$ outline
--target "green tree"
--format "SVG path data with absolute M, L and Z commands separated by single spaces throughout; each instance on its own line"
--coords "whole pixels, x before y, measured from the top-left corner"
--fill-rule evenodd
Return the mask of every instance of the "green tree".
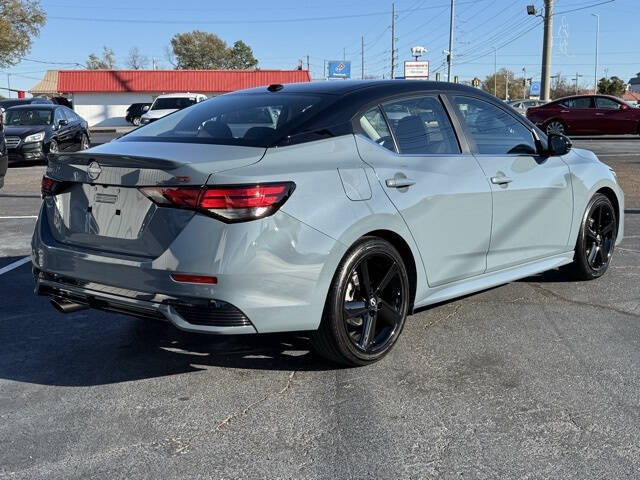
M 38 0 L 0 0 L 0 68 L 16 65 L 31 49 L 33 37 L 37 37 L 46 20 L 46 14 L 41 7 Z
M 167 58 L 177 69 L 248 69 L 255 68 L 258 63 L 251 48 L 241 40 L 236 41 L 230 49 L 226 43 L 215 34 L 195 30 L 187 33 L 176 34 L 171 40 L 171 52 L 167 52 Z
M 251 48 L 241 40 L 237 40 L 234 44 L 232 48 L 228 49 L 228 55 L 226 68 L 231 69 L 254 69 L 258 65 L 258 61 L 254 56 Z
M 215 34 L 194 30 L 195 31 L 185 33 L 177 34 L 170 40 L 176 63 L 176 68 L 181 69 L 219 69 L 226 68 L 227 60 L 227 44 Z
M 112 70 L 116 68 L 115 57 L 113 50 L 105 46 L 104 45 L 103 50 L 102 57 L 99 57 L 93 52 L 89 54 L 88 59 L 86 65 L 88 70 Z
M 504 68 L 493 74 L 489 75 L 482 81 L 481 86 L 483 90 L 495 95 L 499 98 L 504 99 L 506 98 L 507 86 L 507 78 L 508 80 L 508 95 L 509 99 L 516 99 L 525 97 L 524 79 L 520 77 L 515 77 L 514 72 Z
M 623 95 L 626 90 L 626 85 L 624 81 L 616 76 L 608 78 L 601 78 L 598 84 L 598 93 L 612 95 L 620 97 Z

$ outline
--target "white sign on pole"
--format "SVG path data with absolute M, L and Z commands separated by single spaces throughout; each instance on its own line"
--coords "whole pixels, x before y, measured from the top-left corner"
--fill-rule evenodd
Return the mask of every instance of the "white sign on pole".
M 404 61 L 404 75 L 405 79 L 421 79 L 425 80 L 429 78 L 429 61 Z

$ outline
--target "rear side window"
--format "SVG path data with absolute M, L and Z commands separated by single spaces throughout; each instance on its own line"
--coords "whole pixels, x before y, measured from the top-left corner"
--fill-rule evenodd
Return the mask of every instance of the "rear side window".
M 602 97 L 596 97 L 596 108 L 601 109 L 608 109 L 615 110 L 620 109 L 621 105 L 617 102 L 611 99 Z
M 578 98 L 568 99 L 561 102 L 562 105 L 568 108 L 575 109 L 584 109 L 593 108 L 593 102 L 591 97 L 582 97 Z
M 454 131 L 447 115 L 438 98 L 429 96 L 406 99 L 387 103 L 382 106 L 395 136 L 400 154 L 452 154 L 461 153 Z
M 122 141 L 141 141 L 220 144 L 263 147 L 268 147 L 281 138 L 294 127 L 298 126 L 310 118 L 327 105 L 330 101 L 328 96 L 278 93 L 236 94 L 218 96 L 174 113 L 133 131 L 121 138 Z
M 385 119 L 379 107 L 375 107 L 367 112 L 360 118 L 359 123 L 362 130 L 370 139 L 382 146 L 394 152 L 395 150 L 392 137 Z
M 508 113 L 491 104 L 475 98 L 455 96 L 454 103 L 467 127 L 468 132 L 475 142 L 479 154 L 536 154 L 537 150 L 533 136 L 530 130 Z

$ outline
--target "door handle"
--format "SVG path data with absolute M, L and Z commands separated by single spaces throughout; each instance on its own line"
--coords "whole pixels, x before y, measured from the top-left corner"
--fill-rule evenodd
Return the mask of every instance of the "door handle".
M 490 178 L 491 182 L 491 183 L 501 185 L 510 183 L 514 180 L 512 178 L 504 176 L 495 176 Z
M 604 116 L 604 113 L 595 113 L 596 116 Z
M 385 182 L 388 187 L 393 188 L 405 188 L 414 185 L 416 182 L 408 178 L 392 178 L 390 179 L 386 179 Z
M 570 113 L 570 111 L 568 110 L 561 110 L 560 114 L 561 113 Z

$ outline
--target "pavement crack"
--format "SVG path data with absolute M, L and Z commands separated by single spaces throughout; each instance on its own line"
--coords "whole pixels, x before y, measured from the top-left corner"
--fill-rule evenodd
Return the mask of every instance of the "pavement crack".
M 291 387 L 296 371 L 294 370 L 288 375 L 287 382 L 282 389 L 276 392 L 267 393 L 262 397 L 241 409 L 230 414 L 216 426 L 215 431 L 217 432 L 223 429 L 235 419 L 242 417 L 248 414 L 253 408 L 269 399 L 271 397 L 275 395 L 284 395 Z
M 542 291 L 546 293 L 547 295 L 566 302 L 576 305 L 583 306 L 587 306 L 600 309 L 608 310 L 625 315 L 637 318 L 640 318 L 640 315 L 635 313 L 631 312 L 609 305 L 605 305 L 599 304 L 568 298 L 538 284 L 530 283 L 529 285 L 534 288 Z

